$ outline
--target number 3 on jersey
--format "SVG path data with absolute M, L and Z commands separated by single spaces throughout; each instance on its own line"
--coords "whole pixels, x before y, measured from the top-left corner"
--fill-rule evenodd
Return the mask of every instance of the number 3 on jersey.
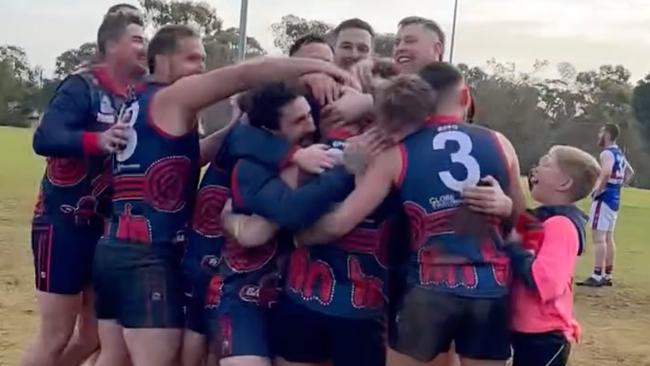
M 476 185 L 480 179 L 480 166 L 477 160 L 471 154 L 473 145 L 471 139 L 466 133 L 459 131 L 446 131 L 437 134 L 433 140 L 433 150 L 444 150 L 448 141 L 455 141 L 459 147 L 457 151 L 450 154 L 450 158 L 451 162 L 463 165 L 467 173 L 466 178 L 461 180 L 456 179 L 449 171 L 442 171 L 438 173 L 441 180 L 449 189 L 460 192 L 466 187 Z

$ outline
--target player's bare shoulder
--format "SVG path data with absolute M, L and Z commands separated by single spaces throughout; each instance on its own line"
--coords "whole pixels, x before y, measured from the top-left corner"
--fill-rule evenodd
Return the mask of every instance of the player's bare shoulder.
M 506 157 L 508 163 L 511 167 L 515 165 L 518 167 L 518 159 L 516 151 L 514 146 L 508 138 L 500 132 L 492 130 L 492 132 L 495 136 L 500 145 L 505 157 Z

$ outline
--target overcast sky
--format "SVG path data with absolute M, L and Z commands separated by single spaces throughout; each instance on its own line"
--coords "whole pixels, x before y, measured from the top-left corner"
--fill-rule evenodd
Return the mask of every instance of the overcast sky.
M 515 62 L 519 70 L 529 70 L 536 59 L 547 59 L 553 63 L 568 61 L 583 70 L 609 63 L 622 64 L 632 71 L 634 81 L 650 73 L 650 0 L 460 0 L 455 56 L 455 61 L 481 66 L 489 59 Z M 120 1 L 114 0 L 0 0 L 0 44 L 17 44 L 25 49 L 32 64 L 42 65 L 48 75 L 53 71 L 56 56 L 68 49 L 94 39 L 101 18 L 109 6 Z M 309 19 L 318 19 L 334 24 L 350 17 L 359 17 L 368 21 L 380 32 L 395 32 L 397 22 L 405 16 L 417 15 L 434 19 L 450 34 L 454 0 L 249 0 L 249 35 L 258 39 L 268 52 L 275 53 L 270 25 L 289 13 Z M 240 0 L 207 0 L 216 8 L 226 27 L 238 25 Z M 137 4 L 137 0 L 125 0 L 130 3 Z

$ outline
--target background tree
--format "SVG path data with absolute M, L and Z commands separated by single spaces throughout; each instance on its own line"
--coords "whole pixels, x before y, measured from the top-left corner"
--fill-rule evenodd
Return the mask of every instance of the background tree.
M 206 66 L 208 70 L 237 62 L 239 43 L 239 29 L 234 27 L 223 29 L 223 21 L 217 14 L 216 9 L 205 2 L 183 1 L 139 0 L 145 17 L 149 26 L 155 29 L 168 24 L 186 24 L 194 26 L 201 35 L 206 52 Z M 230 105 L 226 100 L 203 111 L 202 116 L 202 128 L 206 134 L 224 126 L 229 120 L 231 113 Z M 251 58 L 266 54 L 266 52 L 255 38 L 247 36 L 247 44 L 244 57 Z
M 332 32 L 335 26 L 318 20 L 309 20 L 290 14 L 282 17 L 280 21 L 272 24 L 271 28 L 274 38 L 274 45 L 280 49 L 285 54 L 287 54 L 291 46 L 297 39 L 306 34 L 312 33 L 326 36 L 329 42 L 334 45 L 335 40 Z M 374 53 L 381 57 L 391 57 L 395 39 L 395 35 L 391 33 L 377 33 L 375 36 Z
M 0 48 L 0 60 L 8 65 L 13 71 L 14 76 L 18 79 L 25 82 L 36 82 L 36 74 L 29 64 L 26 53 L 23 48 L 13 45 L 2 45 Z
M 210 35 L 221 30 L 223 22 L 217 15 L 215 8 L 204 2 L 184 1 L 143 0 L 139 0 L 147 23 L 157 28 L 168 24 L 189 24 L 195 26 L 202 35 Z
M 552 144 L 568 144 L 580 147 L 596 155 L 599 149 L 596 145 L 598 131 L 605 122 L 617 123 L 622 131 L 619 143 L 637 170 L 636 186 L 650 188 L 650 74 L 633 86 L 630 81 L 631 72 L 621 65 L 603 65 L 597 69 L 578 72 L 574 66 L 567 62 L 557 63 L 553 78 L 547 77 L 550 64 L 544 60 L 535 61 L 530 72 L 521 72 L 514 64 L 493 59 L 480 66 L 458 65 L 470 87 L 477 104 L 477 121 L 504 133 L 513 143 L 519 154 L 522 171 L 527 171 Z M 84 43 L 78 48 L 65 51 L 56 60 L 54 80 L 43 78 L 41 69 L 30 66 L 26 54 L 20 47 L 9 45 L 0 46 L 0 124 L 29 125 L 28 116 L 35 110 L 42 110 L 53 94 L 60 79 L 94 57 L 96 51 L 94 43 Z M 207 54 L 206 66 L 210 69 L 237 62 L 239 29 L 225 27 L 215 8 L 206 3 L 186 0 L 140 0 L 149 32 L 166 24 L 189 24 L 199 29 Z M 275 45 L 285 53 L 298 37 L 308 33 L 316 33 L 331 37 L 332 25 L 319 20 L 309 20 L 290 14 L 271 25 Z M 205 131 L 209 132 L 222 126 L 230 117 L 230 105 L 226 101 L 203 112 Z M 390 58 L 394 44 L 394 34 L 380 33 L 375 36 L 374 52 L 379 56 Z M 267 53 L 255 38 L 249 36 L 245 54 L 248 59 Z
M 297 39 L 306 34 L 311 33 L 326 35 L 333 29 L 333 26 L 324 22 L 317 20 L 308 20 L 291 14 L 281 17 L 280 22 L 274 23 L 270 26 L 274 37 L 274 45 L 280 49 L 285 54 L 287 54 L 291 46 Z
M 650 73 L 645 78 L 639 81 L 633 91 L 632 104 L 634 115 L 644 133 L 646 138 L 650 139 Z
M 392 57 L 392 54 L 395 42 L 395 35 L 391 33 L 378 33 L 375 35 L 373 51 L 376 55 L 382 57 Z
M 29 125 L 28 117 L 35 110 L 40 86 L 40 78 L 42 74 L 42 69 L 38 68 L 32 68 L 29 63 L 25 52 L 22 48 L 14 45 L 2 45 L 0 48 L 0 122 L 5 125 L 25 127 Z
M 62 79 L 76 70 L 83 64 L 88 64 L 96 58 L 97 52 L 97 47 L 95 42 L 87 42 L 75 49 L 70 49 L 64 52 L 56 58 L 55 65 L 55 76 L 60 79 Z

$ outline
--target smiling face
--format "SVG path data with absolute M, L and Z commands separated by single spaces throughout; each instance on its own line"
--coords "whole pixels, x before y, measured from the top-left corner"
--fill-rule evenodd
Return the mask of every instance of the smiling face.
M 126 26 L 122 34 L 117 38 L 113 40 L 109 39 L 106 43 L 106 59 L 126 70 L 136 78 L 146 73 L 147 67 L 144 32 L 142 25 L 132 23 Z
M 372 48 L 372 35 L 367 30 L 359 28 L 347 28 L 341 30 L 338 34 L 335 47 L 335 61 L 338 66 L 346 70 L 348 70 L 359 61 L 370 57 Z
M 532 197 L 538 202 L 543 203 L 551 201 L 553 196 L 564 190 L 567 183 L 570 178 L 562 172 L 558 163 L 557 158 L 551 150 L 549 153 L 540 158 L 538 165 L 532 169 L 529 179 Z
M 556 145 L 551 148 L 547 154 L 540 159 L 538 166 L 533 169 L 529 176 L 532 197 L 538 202 L 545 204 L 570 204 L 587 196 L 592 192 L 600 174 L 600 167 L 595 158 L 586 152 L 577 148 L 569 146 Z
M 397 33 L 395 47 L 393 53 L 393 58 L 400 69 L 402 73 L 418 73 L 424 66 L 433 62 L 440 61 L 443 50 L 442 42 L 436 33 L 422 24 L 413 23 L 400 27 Z
M 287 139 L 292 144 L 303 145 L 311 140 L 316 129 L 311 112 L 311 108 L 305 97 L 299 96 L 286 104 L 280 108 L 279 129 L 279 133 Z

